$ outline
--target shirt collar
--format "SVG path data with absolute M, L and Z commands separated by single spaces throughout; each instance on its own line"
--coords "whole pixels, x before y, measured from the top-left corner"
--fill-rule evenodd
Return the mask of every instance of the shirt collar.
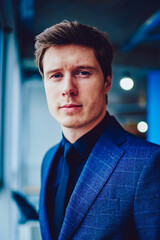
M 90 131 L 84 135 L 80 138 L 73 144 L 75 148 L 79 154 L 82 160 L 87 159 L 89 155 L 92 150 L 98 139 L 101 135 L 107 126 L 108 121 L 109 117 L 109 113 L 107 112 L 105 116 L 99 124 Z M 65 143 L 69 141 L 63 135 L 62 140 L 62 145 L 63 147 Z

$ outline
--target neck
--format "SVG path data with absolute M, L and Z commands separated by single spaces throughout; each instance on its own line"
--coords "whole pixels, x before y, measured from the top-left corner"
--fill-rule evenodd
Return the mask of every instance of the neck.
M 90 131 L 100 123 L 106 114 L 106 110 L 104 113 L 104 114 L 101 115 L 100 118 L 99 118 L 92 122 L 87 125 L 84 126 L 79 128 L 69 128 L 62 126 L 60 127 L 62 127 L 62 131 L 65 137 L 70 143 L 74 143 L 75 142 L 81 137 Z

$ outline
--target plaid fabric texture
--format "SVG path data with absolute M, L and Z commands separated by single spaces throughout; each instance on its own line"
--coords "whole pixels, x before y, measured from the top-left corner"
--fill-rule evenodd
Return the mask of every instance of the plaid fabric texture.
M 124 131 L 114 118 L 110 116 L 110 121 L 108 126 L 98 141 L 90 155 L 82 172 L 69 201 L 64 220 L 58 240 L 66 240 L 70 239 L 79 240 L 134 240 L 138 239 L 143 240 L 160 240 L 160 147 L 140 139 Z M 42 182 L 40 200 L 39 215 L 42 237 L 43 240 L 49 240 L 54 239 L 52 231 L 52 220 L 49 216 L 49 212 L 50 206 L 47 206 L 47 199 L 53 197 L 50 194 L 50 186 L 49 175 L 52 170 L 53 163 L 58 155 L 59 144 L 48 151 L 44 159 L 42 167 Z

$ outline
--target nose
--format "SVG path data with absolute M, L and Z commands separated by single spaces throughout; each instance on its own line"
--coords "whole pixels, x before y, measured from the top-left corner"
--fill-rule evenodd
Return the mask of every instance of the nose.
M 76 96 L 78 94 L 78 90 L 75 84 L 74 80 L 72 76 L 66 76 L 64 79 L 64 83 L 62 91 L 62 96 Z

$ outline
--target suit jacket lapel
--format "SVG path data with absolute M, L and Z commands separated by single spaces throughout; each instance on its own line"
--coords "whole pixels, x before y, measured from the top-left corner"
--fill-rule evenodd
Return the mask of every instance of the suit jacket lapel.
M 48 196 L 50 199 L 51 195 L 52 194 L 48 194 L 50 184 L 49 181 L 49 177 L 52 170 L 54 166 L 52 168 L 53 158 L 55 161 L 55 159 L 58 154 L 61 144 L 58 144 L 47 152 L 46 156 L 44 158 L 42 166 L 41 181 L 42 181 L 41 188 L 39 206 L 39 216 L 41 228 L 41 232 L 43 239 L 52 240 L 52 234 L 50 230 L 48 218 L 49 218 L 49 211 L 47 210 L 48 204 Z
M 119 145 L 125 141 L 124 131 L 116 121 L 114 118 L 110 117 L 110 123 L 96 144 L 87 161 L 82 172 L 69 201 L 61 231 L 60 233 L 59 240 L 65 239 L 69 239 L 74 233 L 87 213 L 89 209 L 106 183 L 109 178 L 116 167 L 118 163 L 124 152 L 124 151 L 116 145 Z M 118 129 L 118 134 L 116 133 Z

